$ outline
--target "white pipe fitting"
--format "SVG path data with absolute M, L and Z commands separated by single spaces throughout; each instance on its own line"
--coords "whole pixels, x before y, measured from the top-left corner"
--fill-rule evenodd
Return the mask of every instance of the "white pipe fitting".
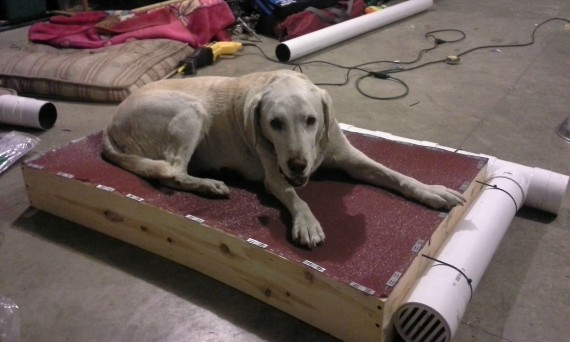
M 498 159 L 494 157 L 479 154 L 479 155 L 461 151 L 459 153 L 489 158 L 488 167 L 488 174 L 492 174 L 494 170 L 505 169 L 510 169 L 524 175 L 528 180 L 528 186 L 525 190 L 524 202 L 524 206 L 526 206 L 553 214 L 557 214 L 559 211 L 564 198 L 569 179 L 568 176 L 558 173 L 540 168 L 526 166 Z

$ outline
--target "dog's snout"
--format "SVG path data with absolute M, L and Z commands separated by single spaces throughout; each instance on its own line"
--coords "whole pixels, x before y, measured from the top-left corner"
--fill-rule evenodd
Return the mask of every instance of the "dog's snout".
M 287 164 L 289 169 L 294 173 L 299 174 L 297 173 L 301 173 L 306 169 L 307 165 L 307 161 L 305 158 L 301 157 L 297 157 L 289 160 L 288 160 Z

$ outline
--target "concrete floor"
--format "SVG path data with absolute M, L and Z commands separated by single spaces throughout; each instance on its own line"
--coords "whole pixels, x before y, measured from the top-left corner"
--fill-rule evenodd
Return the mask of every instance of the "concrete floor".
M 330 341 L 334 338 L 294 318 L 212 279 L 147 252 L 29 207 L 20 169 L 14 166 L 0 176 L 0 294 L 13 299 L 19 306 L 22 341 Z M 398 75 L 412 88 L 407 98 L 391 101 L 377 101 L 361 96 L 354 88 L 354 76 L 345 87 L 327 87 L 335 103 L 338 121 L 361 127 L 491 155 L 528 166 L 538 167 L 566 174 L 570 173 L 570 144 L 555 133 L 555 129 L 570 113 L 570 24 L 554 22 L 541 28 L 532 47 L 483 49 L 463 57 L 460 66 L 440 64 Z M 473 297 L 456 336 L 455 341 L 568 341 L 567 334 L 570 306 L 570 189 L 557 216 L 525 208 L 518 213 Z M 458 1 L 437 1 L 429 11 L 314 54 L 302 60 L 322 60 L 352 65 L 380 59 L 411 60 L 422 47 L 430 46 L 424 39 L 425 32 L 437 29 L 461 29 L 467 33 L 466 40 L 456 44 L 446 44 L 425 56 L 424 60 L 437 59 L 480 45 L 526 42 L 535 24 L 552 17 L 569 17 L 570 2 L 563 0 L 525 1 Z M 56 126 L 45 132 L 24 130 L 41 138 L 35 155 L 104 128 L 113 114 L 116 105 L 55 101 L 59 114 Z M 265 60 L 254 48 L 248 47 L 235 59 L 219 61 L 215 66 L 199 70 L 200 75 L 236 75 L 283 67 Z M 316 82 L 341 81 L 345 71 L 327 67 L 308 66 L 303 69 Z M 400 91 L 390 82 L 366 82 L 367 90 L 379 95 Z M 0 43 L 26 39 L 27 28 L 0 33 Z M 266 38 L 261 46 L 272 56 L 276 41 Z M 13 127 L 0 126 L 0 133 L 9 132 Z

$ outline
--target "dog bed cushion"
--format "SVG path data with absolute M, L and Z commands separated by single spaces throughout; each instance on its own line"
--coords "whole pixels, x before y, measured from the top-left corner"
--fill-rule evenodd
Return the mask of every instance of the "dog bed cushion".
M 190 54 L 194 50 L 185 43 L 166 39 L 146 39 L 133 41 L 97 49 L 62 49 L 46 45 L 28 43 L 20 46 L 12 44 L 0 48 L 0 86 L 15 89 L 18 93 L 58 98 L 104 102 L 120 102 L 135 89 L 150 82 L 160 80 L 177 67 L 178 63 Z

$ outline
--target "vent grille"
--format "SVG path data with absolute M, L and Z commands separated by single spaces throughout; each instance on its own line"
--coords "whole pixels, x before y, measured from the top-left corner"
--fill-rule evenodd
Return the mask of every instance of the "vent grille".
M 401 306 L 395 315 L 394 320 L 395 327 L 402 338 L 407 342 L 451 342 L 451 333 L 447 324 L 438 313 L 429 307 L 416 303 L 408 303 Z

